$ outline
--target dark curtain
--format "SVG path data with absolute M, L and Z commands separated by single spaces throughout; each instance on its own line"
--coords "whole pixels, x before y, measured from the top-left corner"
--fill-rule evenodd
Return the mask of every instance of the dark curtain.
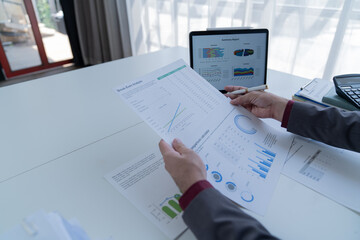
M 74 0 L 60 0 L 60 2 L 64 15 L 65 26 L 70 43 L 74 58 L 74 61 L 75 65 L 80 67 L 84 66 L 84 63 L 81 51 L 78 34 L 74 9 Z
M 130 35 L 126 5 L 126 1 L 122 0 L 74 0 L 74 9 L 78 34 L 82 56 L 85 65 L 93 65 L 126 57 L 132 56 L 131 47 Z

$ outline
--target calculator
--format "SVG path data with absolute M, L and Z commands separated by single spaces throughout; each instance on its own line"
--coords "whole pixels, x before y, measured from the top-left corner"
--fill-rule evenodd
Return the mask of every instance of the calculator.
M 353 104 L 355 106 L 360 109 L 360 74 L 349 74 L 345 75 L 333 76 L 333 81 L 335 86 L 336 92 L 339 96 L 345 99 L 349 102 Z

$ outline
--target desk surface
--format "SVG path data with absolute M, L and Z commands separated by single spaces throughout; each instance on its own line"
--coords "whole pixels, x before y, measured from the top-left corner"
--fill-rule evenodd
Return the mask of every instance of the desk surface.
M 0 88 L 0 144 L 1 148 L 0 155 L 1 166 L 0 171 L 0 233 L 21 222 L 22 218 L 40 209 L 48 211 L 58 211 L 67 218 L 76 217 L 92 239 L 104 239 L 111 236 L 115 239 L 168 239 L 126 199 L 111 186 L 102 176 L 124 163 L 157 146 L 159 137 L 129 109 L 113 91 L 114 87 L 165 65 L 180 58 L 188 62 L 188 50 L 184 48 L 171 48 L 154 53 L 129 58 L 6 87 Z M 282 175 L 277 186 L 266 216 L 262 217 L 249 213 L 260 221 L 274 234 L 285 239 L 360 239 L 360 215 L 298 183 Z M 278 72 L 268 70 L 268 84 L 271 92 L 288 98 L 309 80 Z M 189 230 L 180 239 L 195 239 Z M 270 121 L 273 126 L 280 124 Z

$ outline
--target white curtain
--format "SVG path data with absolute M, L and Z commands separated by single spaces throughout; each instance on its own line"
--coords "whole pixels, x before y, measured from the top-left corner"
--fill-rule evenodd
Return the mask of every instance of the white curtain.
M 349 73 L 360 73 L 360 0 L 231 0 L 227 1 L 221 0 L 127 0 L 127 4 L 132 48 L 134 55 L 155 51 L 166 47 L 181 46 L 188 47 L 188 35 L 190 31 L 203 30 L 209 27 L 241 27 L 248 26 L 256 28 L 268 28 L 270 32 L 269 47 L 268 68 L 311 79 L 317 77 L 330 80 L 334 75 Z

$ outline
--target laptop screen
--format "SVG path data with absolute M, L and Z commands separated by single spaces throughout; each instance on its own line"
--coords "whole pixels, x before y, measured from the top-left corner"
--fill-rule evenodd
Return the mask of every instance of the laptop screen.
M 216 88 L 223 91 L 225 85 L 232 85 L 248 87 L 258 86 L 266 83 L 268 36 L 268 29 L 248 29 L 244 30 L 234 30 L 206 31 L 190 32 L 190 57 L 191 67 Z

